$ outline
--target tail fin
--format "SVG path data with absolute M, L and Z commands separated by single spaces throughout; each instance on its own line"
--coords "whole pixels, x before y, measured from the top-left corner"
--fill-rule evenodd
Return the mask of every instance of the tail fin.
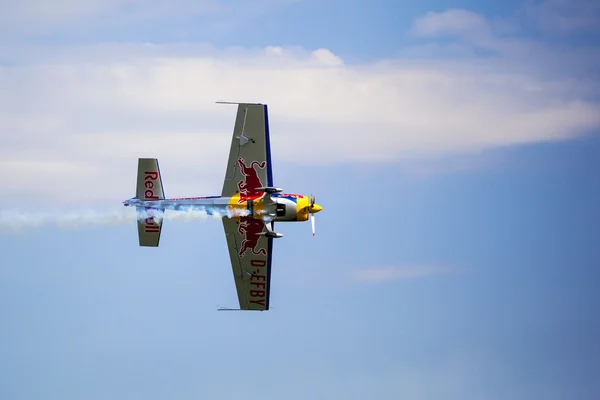
M 136 194 L 136 198 L 140 200 L 151 201 L 161 200 L 165 198 L 160 171 L 157 159 L 151 158 L 140 158 L 138 161 L 138 168 Z M 163 223 L 164 210 L 150 207 L 140 207 L 136 207 L 138 229 L 139 245 L 147 247 L 158 247 Z

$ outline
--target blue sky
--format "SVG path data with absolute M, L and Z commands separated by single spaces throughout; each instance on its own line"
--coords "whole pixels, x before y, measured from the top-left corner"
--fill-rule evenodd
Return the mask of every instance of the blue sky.
M 600 395 L 600 296 L 595 289 L 600 276 L 598 155 L 600 150 L 599 8 L 594 1 L 482 2 L 368 2 L 262 0 L 255 3 L 177 0 L 167 6 L 157 1 L 61 1 L 52 4 L 33 0 L 5 5 L 0 22 L 0 172 L 5 187 L 0 205 L 0 399 L 298 398 L 459 399 L 597 399 Z M 317 237 L 310 236 L 310 224 L 279 224 L 283 237 L 275 245 L 270 311 L 261 313 L 217 312 L 217 306 L 236 306 L 237 300 L 221 223 L 212 219 L 166 221 L 159 249 L 138 248 L 135 223 L 112 217 L 133 194 L 137 157 L 159 157 L 167 197 L 220 193 L 235 109 L 212 103 L 222 100 L 264 101 L 270 108 L 275 183 L 289 192 L 314 193 L 325 210 L 317 215 Z M 51 222 L 81 216 L 77 228 L 60 228 Z M 42 217 L 53 215 L 38 226 L 15 227 Z

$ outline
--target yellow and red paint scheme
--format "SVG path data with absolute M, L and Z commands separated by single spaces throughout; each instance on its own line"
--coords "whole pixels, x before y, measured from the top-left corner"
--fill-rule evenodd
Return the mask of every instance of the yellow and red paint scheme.
M 227 209 L 234 218 L 240 220 L 239 216 L 248 211 L 247 215 L 257 219 L 262 219 L 270 211 L 275 216 L 271 219 L 278 222 L 307 221 L 310 215 L 318 212 L 322 210 L 321 206 L 315 203 L 311 206 L 309 196 L 298 194 L 285 194 L 276 193 L 268 195 L 270 198 L 270 210 L 265 210 L 265 194 L 254 199 L 240 200 L 240 195 L 237 194 L 229 198 Z

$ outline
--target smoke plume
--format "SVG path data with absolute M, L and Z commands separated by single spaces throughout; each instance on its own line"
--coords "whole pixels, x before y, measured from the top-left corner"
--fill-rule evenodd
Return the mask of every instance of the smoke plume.
M 212 209 L 208 207 L 196 208 L 189 208 L 181 211 L 167 210 L 163 215 L 157 210 L 150 209 L 137 213 L 135 207 L 117 207 L 119 208 L 75 210 L 47 212 L 27 212 L 16 210 L 0 210 L 0 233 L 18 233 L 33 229 L 47 227 L 55 227 L 61 229 L 83 229 L 96 226 L 115 226 L 129 224 L 135 224 L 137 219 L 142 220 L 153 217 L 157 220 L 180 221 L 186 222 L 210 219 L 219 219 L 223 217 L 230 217 L 234 215 L 225 213 L 219 209 Z M 236 213 L 235 215 L 243 215 L 243 213 Z

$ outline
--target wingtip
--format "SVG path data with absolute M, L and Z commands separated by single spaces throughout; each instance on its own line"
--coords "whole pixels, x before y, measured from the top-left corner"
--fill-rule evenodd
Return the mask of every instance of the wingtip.
M 243 105 L 264 105 L 264 103 L 247 102 L 243 102 L 225 101 L 217 101 L 214 103 L 219 104 L 224 104 Z

